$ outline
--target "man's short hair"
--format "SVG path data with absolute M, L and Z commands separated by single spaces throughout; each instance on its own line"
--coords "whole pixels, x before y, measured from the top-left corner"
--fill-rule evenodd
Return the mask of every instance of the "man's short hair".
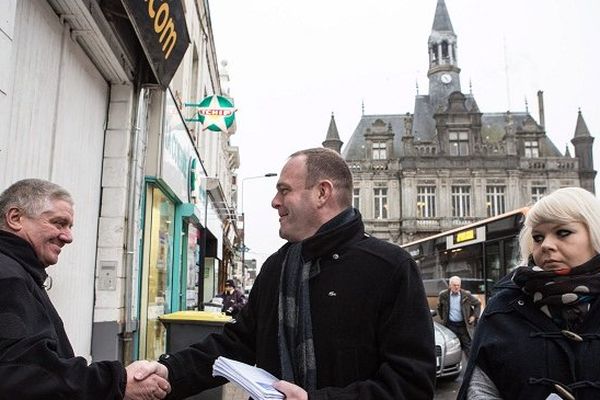
M 0 194 L 0 227 L 6 227 L 5 222 L 5 216 L 11 208 L 19 208 L 26 216 L 33 217 L 40 215 L 48 206 L 48 202 L 56 200 L 63 200 L 73 205 L 73 200 L 69 192 L 60 186 L 46 180 L 31 178 L 33 179 L 25 179 L 15 182 Z
M 294 152 L 290 157 L 306 156 L 306 161 L 307 175 L 305 185 L 306 188 L 310 188 L 317 184 L 319 180 L 326 179 L 332 181 L 335 188 L 339 191 L 339 195 L 338 199 L 341 205 L 349 207 L 352 203 L 352 198 L 353 180 L 351 172 L 346 162 L 336 151 L 326 148 L 312 148 Z

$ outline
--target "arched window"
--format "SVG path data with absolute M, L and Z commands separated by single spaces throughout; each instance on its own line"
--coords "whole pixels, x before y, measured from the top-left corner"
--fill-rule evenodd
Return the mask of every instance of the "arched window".
M 448 42 L 446 41 L 442 41 L 441 45 L 442 47 L 442 58 L 445 59 L 449 57 L 448 48 Z
M 432 59 L 435 64 L 439 63 L 438 58 L 438 46 L 437 44 L 433 44 L 430 49 L 432 55 Z

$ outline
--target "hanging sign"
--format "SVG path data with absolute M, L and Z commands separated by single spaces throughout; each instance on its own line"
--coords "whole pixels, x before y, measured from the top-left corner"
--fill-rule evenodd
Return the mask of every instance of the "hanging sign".
M 148 0 L 144 1 L 134 0 L 122 0 L 123 5 L 143 49 L 151 68 L 159 83 L 163 88 L 167 88 L 186 52 L 190 41 L 187 29 L 184 10 L 180 0 Z
M 213 95 L 205 98 L 199 103 L 185 103 L 185 107 L 197 107 L 198 109 L 194 117 L 185 120 L 189 122 L 201 122 L 205 131 L 207 129 L 211 131 L 227 133 L 229 128 L 233 125 L 235 118 L 235 112 L 237 111 L 234 107 L 233 103 L 227 98 L 219 95 Z

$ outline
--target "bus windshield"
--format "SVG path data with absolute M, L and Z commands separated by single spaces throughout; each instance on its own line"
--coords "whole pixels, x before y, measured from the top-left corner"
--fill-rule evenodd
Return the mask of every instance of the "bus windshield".
M 504 214 L 483 220 L 402 245 L 413 257 L 420 269 L 431 308 L 435 309 L 439 292 L 448 288 L 448 279 L 455 275 L 461 278 L 463 288 L 478 296 L 483 303 L 491 294 L 495 283 L 519 264 L 518 235 L 523 224 L 527 209 L 523 208 Z

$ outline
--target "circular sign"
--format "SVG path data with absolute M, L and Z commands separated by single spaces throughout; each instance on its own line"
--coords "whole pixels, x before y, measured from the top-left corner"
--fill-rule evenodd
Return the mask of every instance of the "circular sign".
M 236 111 L 232 102 L 228 98 L 217 95 L 213 95 L 205 98 L 198 104 L 199 108 L 197 112 L 199 121 L 202 123 L 204 129 L 206 129 L 217 132 L 221 131 L 227 133 L 229 128 L 233 125 Z

